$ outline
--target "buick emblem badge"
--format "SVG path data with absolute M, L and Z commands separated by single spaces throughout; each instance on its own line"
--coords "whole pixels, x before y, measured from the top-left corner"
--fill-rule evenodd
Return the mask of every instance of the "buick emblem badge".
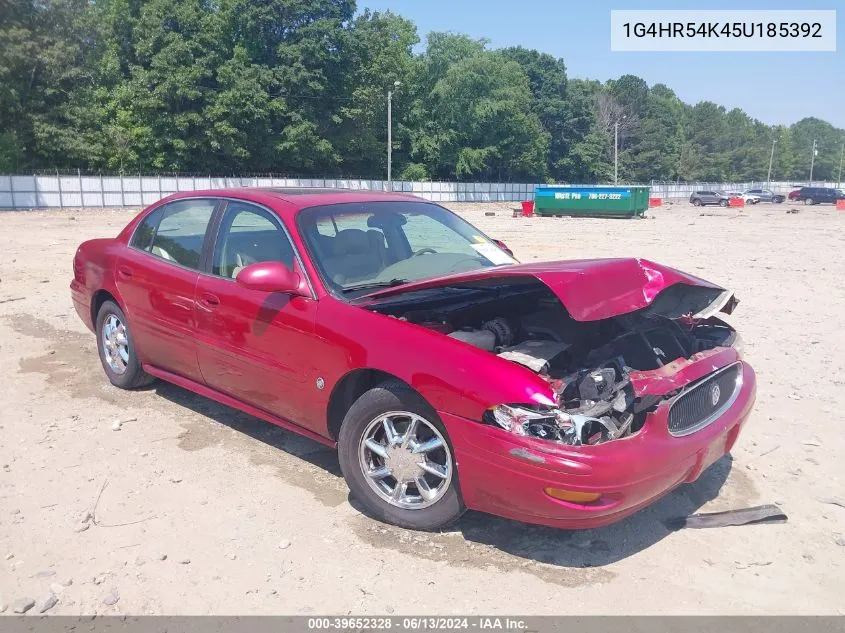
M 715 384 L 711 386 L 710 392 L 711 402 L 713 407 L 717 406 L 719 402 L 721 394 L 719 384 Z

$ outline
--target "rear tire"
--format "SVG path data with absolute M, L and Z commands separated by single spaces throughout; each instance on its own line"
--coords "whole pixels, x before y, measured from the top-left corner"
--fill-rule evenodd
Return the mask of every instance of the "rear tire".
M 99 356 L 104 370 L 109 380 L 113 385 L 123 389 L 135 389 L 152 383 L 155 379 L 144 372 L 138 359 L 129 325 L 125 315 L 121 308 L 114 301 L 106 300 L 98 310 L 96 321 L 96 330 Z
M 698 207 L 702 206 L 702 204 L 701 200 L 696 198 L 692 202 L 694 206 Z
M 727 207 L 729 206 L 729 202 L 726 200 L 720 200 L 719 205 L 722 207 Z
M 399 381 L 389 381 L 369 390 L 359 397 L 346 413 L 338 438 L 339 459 L 341 470 L 353 496 L 363 505 L 367 513 L 384 522 L 415 530 L 436 530 L 456 521 L 466 510 L 460 496 L 454 452 L 446 430 L 435 411 L 417 392 Z M 417 471 L 424 472 L 422 482 L 416 483 Z M 429 471 L 416 467 L 418 461 L 424 462 Z M 421 451 L 428 443 L 441 447 Z M 399 433 L 388 436 L 387 427 Z M 416 431 L 407 432 L 414 420 Z M 377 472 L 395 473 L 376 477 Z
M 807 205 L 812 205 L 814 204 L 814 200 L 812 198 L 808 198 L 804 200 L 804 204 Z

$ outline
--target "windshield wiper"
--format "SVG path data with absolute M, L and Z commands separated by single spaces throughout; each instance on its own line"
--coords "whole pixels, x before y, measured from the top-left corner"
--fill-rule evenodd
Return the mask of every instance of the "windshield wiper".
M 409 282 L 409 280 L 395 278 L 389 281 L 375 282 L 346 287 L 342 289 L 342 293 L 346 294 L 352 292 L 363 290 L 376 289 L 380 288 L 393 287 L 405 284 Z

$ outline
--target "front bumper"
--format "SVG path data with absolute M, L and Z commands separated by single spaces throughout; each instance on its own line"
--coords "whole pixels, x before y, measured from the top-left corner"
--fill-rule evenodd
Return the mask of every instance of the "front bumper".
M 669 404 L 665 402 L 649 415 L 642 429 L 636 435 L 594 446 L 562 446 L 536 439 L 517 436 L 500 429 L 439 411 L 449 434 L 455 454 L 460 487 L 464 502 L 469 508 L 524 522 L 571 529 L 592 528 L 616 522 L 650 504 L 682 483 L 695 481 L 704 470 L 730 451 L 753 406 L 756 392 L 756 380 L 753 368 L 742 362 L 742 382 L 737 398 L 720 417 L 703 429 L 684 437 L 673 437 L 668 430 Z M 601 493 L 601 498 L 592 504 L 580 504 L 553 499 L 544 492 L 545 487 L 561 488 L 572 491 Z

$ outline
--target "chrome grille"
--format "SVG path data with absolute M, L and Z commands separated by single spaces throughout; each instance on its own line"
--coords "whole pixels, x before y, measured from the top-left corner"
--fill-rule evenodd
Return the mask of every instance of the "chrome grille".
M 714 373 L 693 385 L 676 397 L 670 408 L 668 422 L 669 433 L 675 436 L 683 436 L 696 432 L 713 422 L 729 408 L 736 398 L 741 382 L 741 363 L 735 363 Z

